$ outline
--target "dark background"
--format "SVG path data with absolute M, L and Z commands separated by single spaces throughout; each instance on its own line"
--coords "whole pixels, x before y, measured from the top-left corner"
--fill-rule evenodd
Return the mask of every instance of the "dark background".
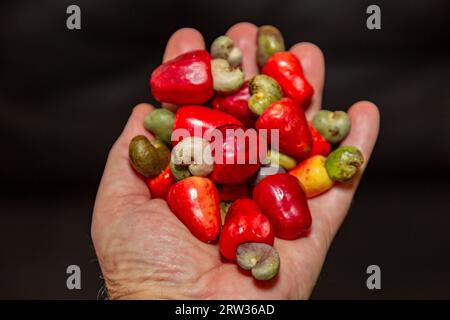
M 133 106 L 144 101 L 154 102 L 150 96 L 148 81 L 151 71 L 159 64 L 167 39 L 180 27 L 194 27 L 203 32 L 207 45 L 236 22 L 249 21 L 258 24 L 274 24 L 282 30 L 288 47 L 299 41 L 312 41 L 322 48 L 326 61 L 326 79 L 323 107 L 346 109 L 354 102 L 365 99 L 375 102 L 382 112 L 380 137 L 372 159 L 349 214 L 330 251 L 313 297 L 317 299 L 330 298 L 450 298 L 450 211 L 447 204 L 450 194 L 450 125 L 449 1 L 278 1 L 261 0 L 195 1 L 55 1 L 16 1 L 3 2 L 0 6 L 0 187 L 0 298 L 80 298 L 95 299 L 102 282 L 90 237 L 90 221 L 95 195 L 109 148 L 120 132 Z M 81 265 L 82 273 L 82 291 L 66 290 L 66 267 L 71 264 Z M 82 12 L 82 31 L 66 30 L 66 7 L 71 4 L 80 5 Z M 382 291 L 369 291 L 366 287 L 366 267 L 372 264 L 380 265 L 382 273 Z M 382 30 L 371 31 L 366 28 L 366 8 L 370 3 L 381 6 Z

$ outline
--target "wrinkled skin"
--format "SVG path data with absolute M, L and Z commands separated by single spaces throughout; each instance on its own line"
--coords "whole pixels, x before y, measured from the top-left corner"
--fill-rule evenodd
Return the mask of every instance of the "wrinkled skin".
M 241 271 L 235 263 L 225 262 L 221 259 L 217 245 L 205 244 L 193 237 L 187 229 L 171 212 L 163 200 L 150 200 L 150 195 L 143 179 L 131 167 L 128 160 L 128 145 L 133 136 L 140 134 L 150 136 L 143 127 L 142 122 L 145 116 L 152 108 L 149 104 L 141 104 L 135 108 L 122 133 L 110 151 L 95 203 L 92 226 L 92 238 L 110 297 L 115 298 L 161 299 L 170 298 L 201 299 L 205 298 L 228 299 L 304 299 L 309 297 L 317 280 L 329 246 L 346 215 L 359 181 L 368 161 L 362 166 L 356 176 L 350 182 L 336 186 L 326 193 L 308 201 L 313 219 L 312 227 L 309 235 L 294 241 L 275 240 L 275 246 L 282 262 L 279 275 L 271 281 L 257 283 L 248 273 Z M 353 125 L 350 133 L 342 143 L 358 147 L 368 160 L 376 140 L 379 126 L 379 114 L 376 106 L 369 102 L 363 101 L 350 106 L 349 113 Z M 299 43 L 290 49 L 301 61 L 305 73 L 315 90 L 311 105 L 307 111 L 308 120 L 320 109 L 324 77 L 323 53 L 314 45 L 309 43 Z M 241 23 L 232 27 L 227 33 L 244 53 L 242 64 L 248 80 L 258 71 L 255 59 L 257 26 L 247 23 Z M 183 29 L 176 32 L 170 39 L 164 56 L 166 60 L 190 50 L 204 48 L 203 37 L 194 29 Z

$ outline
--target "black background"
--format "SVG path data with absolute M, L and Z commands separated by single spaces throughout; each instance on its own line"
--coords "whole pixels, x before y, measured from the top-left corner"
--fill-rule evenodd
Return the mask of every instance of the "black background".
M 450 192 L 450 117 L 449 2 L 445 0 L 427 1 L 272 1 L 268 0 L 188 1 L 44 1 L 16 1 L 2 1 L 0 7 L 0 192 L 0 298 L 95 298 L 102 283 L 90 237 L 90 220 L 96 191 L 109 148 L 120 132 L 133 106 L 144 101 L 153 102 L 148 85 L 149 74 L 160 62 L 167 39 L 179 28 L 187 26 L 196 28 L 204 34 L 207 45 L 236 22 L 249 21 L 258 24 L 274 24 L 282 30 L 288 46 L 300 41 L 310 41 L 322 47 L 326 62 L 324 106 L 329 109 L 346 109 L 354 102 L 365 99 L 375 102 L 382 112 L 380 137 L 372 159 L 349 214 L 331 249 L 313 296 L 317 299 L 330 298 L 450 298 L 450 211 L 448 207 Z M 65 268 L 75 263 L 82 268 L 82 291 L 67 291 Z M 366 267 L 372 264 L 380 265 L 382 273 L 382 290 L 370 292 L 366 287 Z M 80 5 L 82 12 L 82 31 L 69 31 L 66 27 L 66 8 L 71 4 Z M 366 27 L 366 9 L 371 3 L 381 6 L 382 30 L 369 31 Z

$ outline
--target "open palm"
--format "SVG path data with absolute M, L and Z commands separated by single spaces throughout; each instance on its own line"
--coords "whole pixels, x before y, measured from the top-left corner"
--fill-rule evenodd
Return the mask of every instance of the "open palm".
M 258 282 L 234 263 L 223 260 L 220 255 L 217 244 L 206 244 L 196 239 L 169 209 L 165 201 L 152 199 L 145 182 L 130 166 L 128 156 L 128 144 L 135 135 L 143 134 L 152 137 L 143 127 L 143 118 L 153 108 L 146 103 L 135 107 L 123 131 L 110 152 L 95 203 L 92 226 L 92 236 L 110 298 L 239 299 L 296 299 L 309 297 L 317 279 L 330 244 L 347 213 L 362 173 L 366 166 L 378 134 L 379 116 L 376 106 L 369 102 L 362 101 L 355 104 L 348 111 L 352 124 L 351 133 L 341 144 L 356 146 L 363 152 L 366 160 L 358 175 L 349 183 L 338 185 L 326 193 L 308 201 L 313 219 L 311 230 L 307 236 L 294 241 L 276 239 L 275 244 L 281 259 L 280 275 L 270 281 Z M 307 113 L 309 119 L 320 109 L 324 79 L 324 59 L 320 49 L 311 43 L 298 43 L 290 49 L 300 59 L 306 76 L 316 91 Z M 255 59 L 257 26 L 247 23 L 241 23 L 232 27 L 227 33 L 244 53 L 243 67 L 248 79 L 258 72 Z M 201 34 L 192 29 L 181 29 L 172 36 L 168 43 L 164 58 L 168 60 L 182 53 L 205 47 Z

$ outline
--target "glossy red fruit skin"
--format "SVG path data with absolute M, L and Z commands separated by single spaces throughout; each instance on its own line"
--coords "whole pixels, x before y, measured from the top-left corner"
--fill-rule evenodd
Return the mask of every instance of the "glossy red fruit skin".
M 270 131 L 273 129 L 279 129 L 279 148 L 281 152 L 299 159 L 303 158 L 310 152 L 311 148 L 312 140 L 307 121 L 303 110 L 290 98 L 284 98 L 271 104 L 260 116 L 257 121 L 255 126 L 257 130 L 264 129 L 268 129 L 268 137 L 270 137 Z
M 231 115 L 221 111 L 202 106 L 183 106 L 176 112 L 173 129 L 173 133 L 180 129 L 185 129 L 190 136 L 197 136 L 204 137 L 205 132 L 215 129 L 219 126 L 233 124 L 243 127 L 243 124 L 237 119 Z M 172 141 L 173 146 L 183 139 L 179 138 Z
M 212 181 L 207 178 L 194 176 L 182 180 L 176 183 L 170 188 L 167 199 L 168 204 L 173 213 L 177 216 L 190 231 L 196 237 L 201 241 L 206 242 L 214 241 L 219 235 L 221 224 L 221 219 L 220 215 L 218 190 Z
M 213 82 L 211 70 L 211 55 L 205 50 L 196 50 L 181 55 L 161 65 L 152 72 L 150 83 L 152 94 L 155 99 L 161 102 L 173 103 L 177 105 L 196 104 L 202 104 L 209 100 L 213 94 Z
M 251 198 L 250 193 L 249 187 L 248 183 L 240 183 L 242 184 L 237 184 L 223 185 L 219 186 L 219 195 L 220 201 L 231 202 L 229 201 L 234 201 L 238 199 L 249 198 Z
M 251 111 L 248 107 L 248 101 L 251 96 L 248 85 L 246 81 L 239 91 L 229 95 L 217 95 L 213 98 L 212 103 L 213 108 L 227 113 L 232 115 L 242 122 L 246 128 L 250 128 L 254 127 L 255 119 Z
M 162 199 L 166 200 L 170 188 L 175 182 L 170 169 L 169 164 L 164 171 L 159 175 L 155 177 L 151 177 L 146 179 L 147 186 L 148 186 L 150 191 L 152 199 Z
M 313 95 L 314 90 L 305 77 L 299 60 L 292 52 L 278 52 L 273 54 L 262 69 L 262 73 L 267 75 L 275 79 L 279 83 L 283 90 L 285 96 L 292 98 L 295 102 L 303 108 L 306 108 L 309 104 Z
M 255 186 L 253 193 L 253 198 L 264 215 L 266 215 L 274 228 L 275 236 L 284 239 L 291 240 L 296 239 L 309 230 L 312 220 L 305 193 L 303 191 L 296 178 L 288 174 L 275 174 L 277 175 L 268 176 Z
M 243 183 L 255 174 L 258 170 L 262 161 L 258 155 L 258 150 L 254 150 L 255 145 L 250 145 L 249 141 L 240 140 L 234 136 L 226 135 L 226 129 L 235 130 L 250 130 L 237 125 L 226 125 L 216 128 L 222 133 L 223 139 L 222 145 L 217 147 L 217 149 L 213 151 L 214 161 L 214 170 L 209 176 L 215 183 L 222 184 L 230 184 L 234 185 Z M 255 161 L 251 162 L 250 152 L 252 152 L 255 151 Z M 245 159 L 244 163 L 240 164 L 238 163 L 238 159 Z M 220 162 L 220 154 L 218 151 L 220 147 L 222 153 L 222 157 Z M 259 144 L 259 139 L 256 146 L 256 148 Z M 215 146 L 214 141 L 212 145 Z
M 232 261 L 236 260 L 236 251 L 239 245 L 250 242 L 265 243 L 272 246 L 274 242 L 274 233 L 273 228 L 267 217 L 263 215 L 254 201 L 250 199 L 238 199 L 229 208 L 221 234 L 219 242 L 221 255 Z
M 305 158 L 309 158 L 316 155 L 321 155 L 326 157 L 330 152 L 331 148 L 330 144 L 326 139 L 322 137 L 318 131 L 314 128 L 310 122 L 308 122 L 308 124 L 312 139 L 312 146 L 311 150 Z

